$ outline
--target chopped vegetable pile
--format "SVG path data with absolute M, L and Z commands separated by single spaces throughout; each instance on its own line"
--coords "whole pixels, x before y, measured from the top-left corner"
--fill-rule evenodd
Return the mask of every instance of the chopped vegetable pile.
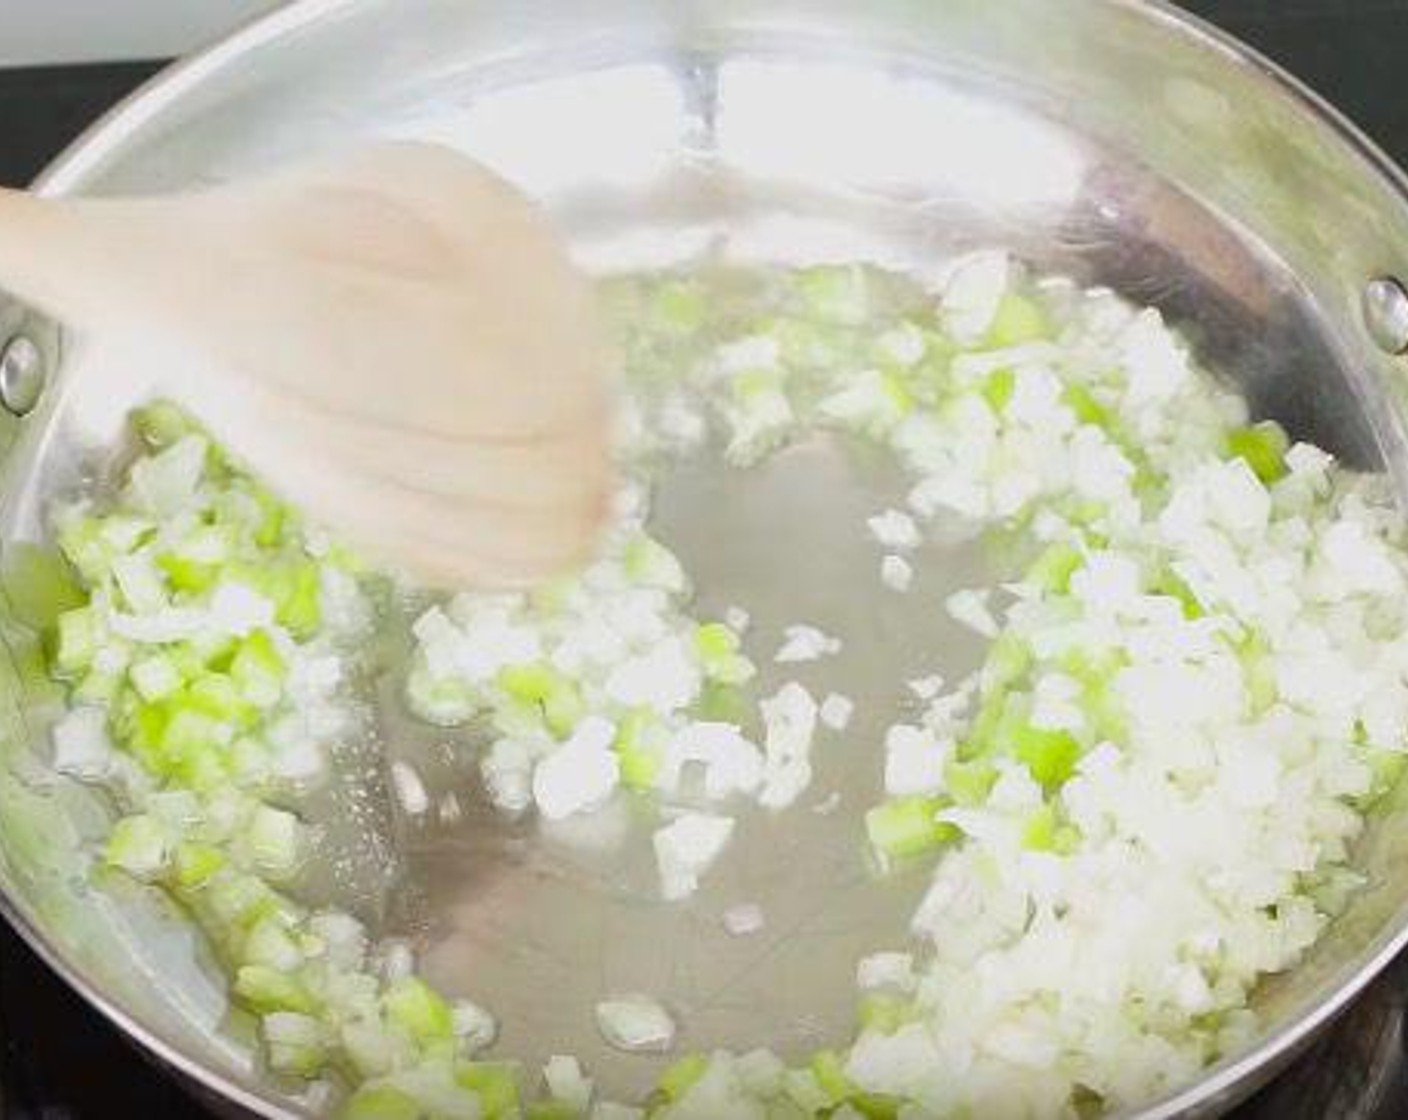
M 269 1070 L 296 1080 L 337 1073 L 356 1087 L 341 1114 L 364 1119 L 421 1115 L 423 1106 L 453 1116 L 510 1115 L 517 1106 L 516 1082 L 507 1066 L 471 1059 L 494 1035 L 493 1023 L 474 1004 L 450 1004 L 408 971 L 403 957 L 375 953 L 361 924 L 348 914 L 305 908 L 288 892 L 315 837 L 294 808 L 299 788 L 316 781 L 338 739 L 355 733 L 344 690 L 350 643 L 372 620 L 352 563 L 335 548 L 316 548 L 289 511 L 242 473 L 177 411 L 157 404 L 134 418 L 147 451 L 131 468 L 121 492 L 101 509 L 87 500 L 65 507 L 56 518 L 58 544 L 82 587 L 81 602 L 57 616 L 51 671 L 71 685 L 72 707 L 53 729 L 54 767 L 64 773 L 109 785 L 126 813 L 115 822 L 100 861 L 106 867 L 163 887 L 199 921 L 230 971 L 232 994 L 257 1019 Z
M 294 899 L 312 829 L 300 818 L 298 789 L 316 781 L 348 724 L 357 635 L 372 623 L 366 572 L 310 532 L 176 411 L 158 404 L 136 417 L 146 447 L 114 500 L 83 499 L 58 511 L 55 532 L 82 599 L 59 617 L 51 666 L 73 697 L 53 736 L 56 768 L 112 787 L 123 808 L 102 856 L 104 866 L 166 889 L 195 915 L 230 968 L 235 998 L 258 1018 L 272 1070 L 335 1086 L 341 1114 L 366 1120 L 438 1117 L 1058 1116 L 1149 1101 L 1255 1036 L 1248 996 L 1261 977 L 1293 966 L 1359 884 L 1348 854 L 1368 809 L 1398 778 L 1408 757 L 1408 552 L 1386 479 L 1350 472 L 1269 421 L 1253 422 L 1239 397 L 1201 372 L 1157 313 L 1059 281 L 1034 282 L 1004 253 L 980 253 L 955 263 L 939 297 L 876 269 L 842 265 L 751 276 L 749 311 L 716 322 L 707 278 L 663 277 L 616 288 L 631 386 L 621 455 L 629 476 L 600 558 L 582 573 L 528 594 L 462 593 L 419 614 L 406 693 L 413 711 L 432 724 L 487 728 L 479 766 L 486 795 L 507 817 L 571 818 L 626 796 L 653 799 L 664 818 L 653 838 L 662 906 L 687 898 L 726 852 L 740 812 L 797 813 L 818 751 L 844 740 L 861 697 L 813 694 L 797 681 L 756 696 L 756 661 L 826 663 L 846 640 L 798 620 L 777 650 L 750 650 L 746 610 L 696 617 L 688 573 L 650 530 L 650 482 L 715 438 L 740 469 L 815 431 L 889 449 L 911 481 L 905 509 L 877 509 L 867 523 L 877 562 L 864 578 L 987 641 L 982 667 L 951 684 L 936 674 L 907 682 L 920 710 L 870 745 L 887 794 L 863 819 L 877 872 L 926 862 L 933 878 L 908 931 L 857 963 L 859 1029 L 853 1040 L 793 1065 L 767 1052 L 688 1054 L 669 1067 L 642 1109 L 607 1102 L 575 1059 L 560 1055 L 543 1072 L 547 1097 L 525 1106 L 514 1066 L 475 1058 L 497 1035 L 489 1011 L 443 1000 L 345 913 L 312 912 Z M 603 993 L 595 1015 L 605 1037 L 626 1051 L 665 1052 L 689 1029 L 651 994 Z M 932 535 L 984 536 L 995 559 L 992 583 L 923 601 L 921 549 Z M 766 898 L 734 905 L 719 920 L 739 938 L 764 929 Z M 399 762 L 390 776 L 405 803 L 427 800 L 417 775 Z

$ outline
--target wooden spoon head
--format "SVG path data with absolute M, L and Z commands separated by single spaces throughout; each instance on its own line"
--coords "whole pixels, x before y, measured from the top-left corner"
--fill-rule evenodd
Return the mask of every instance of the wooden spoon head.
M 108 204 L 108 220 L 141 245 L 144 266 L 130 272 L 122 316 L 175 332 L 218 376 L 192 379 L 180 394 L 214 430 L 286 495 L 371 555 L 437 585 L 522 585 L 582 561 L 606 513 L 611 485 L 609 434 L 611 362 L 589 284 L 575 272 L 545 216 L 513 188 L 464 156 L 426 144 L 389 144 L 284 172 L 273 178 L 179 198 Z

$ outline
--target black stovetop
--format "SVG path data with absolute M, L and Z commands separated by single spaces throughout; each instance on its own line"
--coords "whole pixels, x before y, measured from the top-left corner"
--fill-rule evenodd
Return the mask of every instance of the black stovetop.
M 0 1120 L 104 1120 L 161 1116 L 173 1120 L 207 1120 L 212 1116 L 68 989 L 0 921 Z M 1341 107 L 1396 158 L 1408 167 L 1408 99 L 1399 90 L 1408 38 L 1408 0 L 1186 0 L 1184 5 L 1261 48 Z M 1387 1120 L 1408 1115 L 1408 1073 L 1404 1061 L 1404 1008 L 1408 1001 L 1408 958 L 1405 954 L 1360 998 L 1342 1020 L 1286 1073 L 1236 1113 L 1237 1120 Z M 26 182 L 90 120 L 157 68 L 156 62 L 0 71 L 0 183 Z

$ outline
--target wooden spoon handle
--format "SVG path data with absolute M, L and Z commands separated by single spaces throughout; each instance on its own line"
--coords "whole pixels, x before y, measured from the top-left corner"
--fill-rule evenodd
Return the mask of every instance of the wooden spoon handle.
M 139 201 L 52 199 L 17 190 L 0 190 L 0 287 L 67 324 L 88 327 L 129 312 L 136 302 L 144 273 L 150 272 L 161 245 L 153 244 L 147 230 L 146 207 Z

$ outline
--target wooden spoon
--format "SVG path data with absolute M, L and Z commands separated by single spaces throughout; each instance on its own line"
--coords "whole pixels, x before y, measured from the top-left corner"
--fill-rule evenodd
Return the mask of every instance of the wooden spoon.
M 451 149 L 409 143 L 382 145 L 259 180 L 196 193 L 132 199 L 43 198 L 20 192 L 0 192 L 0 285 L 103 345 L 104 339 L 150 335 L 198 359 L 176 379 L 178 397 L 278 490 L 367 552 L 433 584 L 518 585 L 539 579 L 584 558 L 606 509 L 610 487 L 608 358 L 587 283 L 574 272 L 544 215 L 503 181 Z

